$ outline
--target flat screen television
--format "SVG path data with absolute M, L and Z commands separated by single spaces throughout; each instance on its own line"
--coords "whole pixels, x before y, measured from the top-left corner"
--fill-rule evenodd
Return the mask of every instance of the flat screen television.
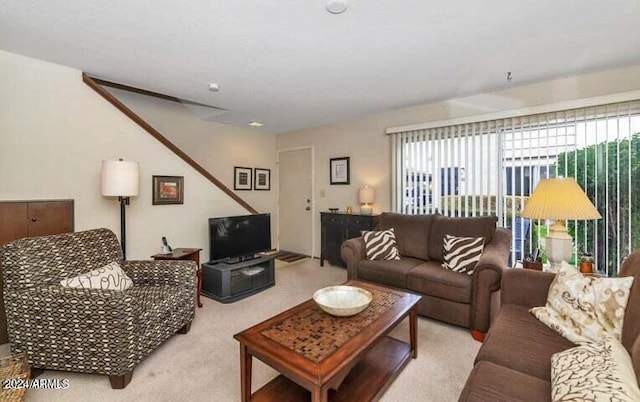
M 229 262 L 236 262 L 251 258 L 257 253 L 271 249 L 271 239 L 270 214 L 259 214 L 227 217 L 213 218 L 209 219 L 210 261 L 226 260 L 232 260 Z

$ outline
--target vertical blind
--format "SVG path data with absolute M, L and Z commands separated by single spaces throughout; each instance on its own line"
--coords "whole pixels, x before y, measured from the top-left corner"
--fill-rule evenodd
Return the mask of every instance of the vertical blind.
M 470 216 L 497 215 L 501 226 L 511 228 L 513 234 L 511 261 L 519 260 L 539 247 L 543 249 L 549 222 L 525 220 L 518 215 L 527 198 L 541 179 L 556 176 L 575 177 L 604 218 L 596 221 L 570 221 L 567 226 L 574 239 L 574 258 L 583 251 L 592 252 L 599 269 L 614 276 L 622 258 L 640 245 L 640 200 L 634 200 L 640 184 L 640 100 L 548 113 L 409 131 L 392 134 L 392 209 L 397 212 L 412 214 L 440 213 L 446 216 Z

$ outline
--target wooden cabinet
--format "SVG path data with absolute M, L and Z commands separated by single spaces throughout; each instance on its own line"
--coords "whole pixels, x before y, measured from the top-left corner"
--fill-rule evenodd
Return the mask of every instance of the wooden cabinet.
M 334 213 L 326 212 L 321 212 L 321 251 L 320 262 L 323 267 L 325 259 L 333 265 L 344 267 L 346 266 L 340 255 L 340 250 L 342 243 L 346 240 L 360 236 L 362 230 L 373 230 L 376 226 L 378 222 L 378 215 L 349 214 L 338 212 Z
M 72 232 L 74 228 L 74 209 L 73 200 L 57 200 L 53 201 L 0 201 L 0 245 L 20 238 L 55 234 L 68 232 Z
M 74 231 L 74 200 L 38 200 L 36 201 L 0 201 L 0 246 L 6 243 L 20 238 L 56 234 Z M 0 275 L 0 344 L 8 342 L 6 327 L 6 321 L 2 291 L 3 286 L 1 273 Z

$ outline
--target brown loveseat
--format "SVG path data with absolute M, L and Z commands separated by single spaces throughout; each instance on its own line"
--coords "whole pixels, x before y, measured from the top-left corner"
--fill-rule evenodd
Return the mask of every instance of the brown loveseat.
M 551 356 L 556 353 L 575 346 L 575 345 L 537 320 L 528 310 L 532 307 L 545 305 L 549 287 L 555 274 L 531 270 L 513 269 L 505 272 L 503 276 L 501 294 L 501 308 L 476 358 L 474 366 L 458 401 L 537 401 L 547 401 L 551 399 Z M 632 359 L 636 377 L 640 380 L 640 291 L 640 251 L 635 251 L 624 261 L 618 276 L 635 276 L 634 282 L 626 309 L 622 333 L 622 342 Z
M 449 218 L 438 214 L 428 215 L 407 215 L 392 213 L 383 213 L 379 219 L 378 229 L 394 228 L 401 260 L 371 261 L 366 258 L 364 241 L 362 237 L 348 240 L 341 246 L 341 255 L 347 266 L 349 279 L 357 279 L 409 290 L 423 295 L 418 314 L 472 329 L 475 338 L 482 339 L 490 324 L 492 297 L 497 303 L 497 296 L 503 271 L 506 267 L 511 241 L 511 231 L 496 227 L 497 217 Z M 483 254 L 472 275 L 450 271 L 442 267 L 444 237 L 448 234 L 458 236 L 485 237 L 485 245 Z

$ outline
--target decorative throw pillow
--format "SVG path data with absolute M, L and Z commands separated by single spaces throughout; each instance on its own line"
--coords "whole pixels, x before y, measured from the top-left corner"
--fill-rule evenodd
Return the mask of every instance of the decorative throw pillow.
M 578 343 L 603 341 L 606 337 L 611 336 L 620 341 L 625 311 L 634 277 L 612 278 L 600 278 L 582 275 L 578 270 L 564 262 L 549 288 L 546 306 L 542 307 L 534 307 L 530 311 L 538 320 L 559 333 L 571 342 Z
M 113 262 L 102 267 L 74 277 L 63 279 L 60 283 L 63 287 L 80 288 L 89 288 L 111 290 L 125 290 L 133 286 L 133 282 L 122 269 L 117 262 Z
M 392 228 L 382 231 L 363 231 L 362 235 L 364 239 L 367 258 L 370 260 L 399 260 L 400 258 L 395 236 L 394 229 Z
M 482 256 L 484 245 L 484 237 L 458 237 L 449 235 L 445 235 L 444 240 L 443 267 L 456 272 L 466 273 L 469 275 L 473 274 L 475 267 Z
M 611 337 L 602 342 L 589 343 L 554 354 L 551 359 L 552 401 L 559 401 L 640 401 L 640 390 L 638 386 L 631 359 L 623 345 Z

